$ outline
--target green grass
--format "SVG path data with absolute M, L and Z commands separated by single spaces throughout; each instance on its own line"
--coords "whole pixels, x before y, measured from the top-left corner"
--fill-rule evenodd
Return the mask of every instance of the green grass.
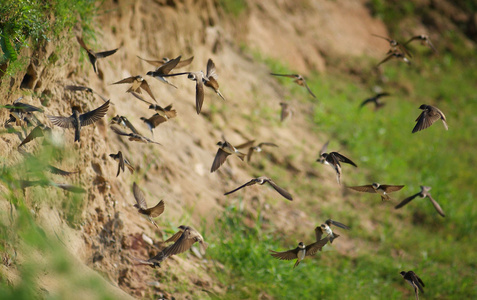
M 99 0 L 80 0 L 76 1 L 58 0 L 53 1 L 25 0 L 15 0 L 11 1 L 4 1 L 0 7 L 0 47 L 2 51 L 2 55 L 0 58 L 0 65 L 9 64 L 4 73 L 0 73 L 0 77 L 6 76 L 10 77 L 14 75 L 25 68 L 29 60 L 21 54 L 23 48 L 31 48 L 34 50 L 41 45 L 45 43 L 57 40 L 67 34 L 71 34 L 73 28 L 78 22 L 82 25 L 82 30 L 86 32 L 90 35 L 93 31 L 93 18 L 97 13 L 97 8 L 96 4 Z

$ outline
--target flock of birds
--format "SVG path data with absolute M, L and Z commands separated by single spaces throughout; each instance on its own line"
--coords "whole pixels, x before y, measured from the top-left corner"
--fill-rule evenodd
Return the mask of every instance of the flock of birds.
M 185 67 L 191 63 L 194 57 L 184 60 L 179 56 L 173 59 L 151 60 L 139 58 L 154 66 L 155 70 L 146 74 L 177 89 L 167 78 L 184 75 L 195 83 L 195 92 L 196 111 L 200 115 L 204 100 L 204 86 L 209 88 L 224 100 L 225 98 L 219 89 L 218 77 L 215 65 L 211 58 L 207 61 L 206 71 L 171 73 L 175 69 Z M 80 142 L 82 127 L 91 125 L 105 116 L 112 102 L 88 87 L 71 85 L 64 88 L 74 92 L 87 92 L 97 94 L 105 103 L 89 112 L 82 112 L 80 106 L 72 106 L 72 114 L 68 116 L 58 116 L 46 115 L 52 125 L 74 130 L 74 141 Z M 154 128 L 178 115 L 172 104 L 165 107 L 158 105 L 147 81 L 140 74 L 122 79 L 112 84 L 129 84 L 128 92 L 141 101 L 147 103 L 150 109 L 156 111 L 150 118 L 141 117 L 154 137 Z M 18 150 L 25 156 L 34 157 L 23 149 L 28 142 L 51 133 L 51 128 L 38 120 L 34 113 L 43 113 L 44 109 L 22 102 L 20 98 L 5 106 L 11 114 L 3 126 L 11 128 L 13 123 L 34 127 L 18 146 Z M 302 242 L 294 249 L 281 252 L 271 251 L 270 255 L 280 260 L 296 260 L 294 268 L 307 256 L 313 256 L 329 242 L 331 244 L 339 235 L 331 230 L 332 225 L 349 231 L 349 227 L 337 221 L 329 219 L 315 229 L 316 241 L 307 245 Z M 169 257 L 189 250 L 196 241 L 200 244 L 202 251 L 206 250 L 208 245 L 200 233 L 191 226 L 181 225 L 177 233 L 164 242 L 173 244 L 166 247 L 156 255 L 146 260 L 135 258 L 139 263 L 156 267 Z M 273 143 L 265 142 L 255 145 L 255 141 L 248 141 L 235 147 L 224 138 L 217 143 L 218 149 L 209 172 L 214 172 L 222 166 L 230 155 L 234 155 L 243 161 L 246 157 L 248 162 L 254 153 L 262 152 L 264 147 L 279 147 Z M 110 129 L 117 135 L 127 137 L 130 141 L 160 144 L 141 134 L 126 117 L 117 115 L 111 119 Z M 419 35 L 402 44 L 392 39 L 379 36 L 389 42 L 390 48 L 385 58 L 376 67 L 395 57 L 410 64 L 411 53 L 405 47 L 412 41 L 419 40 L 437 52 L 427 36 Z M 442 121 L 447 130 L 446 116 L 436 107 L 424 104 L 419 107 L 422 111 L 416 120 L 413 133 L 427 128 L 438 120 Z M 134 206 L 156 226 L 154 219 L 164 212 L 165 205 L 163 200 L 148 209 L 145 197 L 138 185 L 134 182 L 132 188 L 136 202 Z M 353 161 L 339 152 L 327 152 L 328 141 L 322 148 L 317 161 L 330 166 L 335 170 L 339 185 L 342 172 L 341 162 L 357 167 Z M 381 196 L 382 201 L 391 200 L 389 194 L 402 189 L 405 185 L 392 185 L 373 183 L 367 185 L 347 187 L 358 192 L 376 193 Z M 268 184 L 287 200 L 293 201 L 292 195 L 269 178 L 261 175 L 224 194 L 229 195 L 248 186 Z M 13 187 L 22 188 L 37 185 L 59 187 L 72 192 L 86 192 L 82 188 L 66 184 L 60 184 L 47 180 L 30 181 L 26 180 L 16 180 L 8 183 Z M 86 51 L 95 73 L 99 73 L 96 61 L 114 54 L 119 48 L 106 51 L 96 52 L 91 49 L 78 37 L 78 43 Z M 444 218 L 445 214 L 442 209 L 429 193 L 430 187 L 421 186 L 421 191 L 403 200 L 395 208 L 400 208 L 419 196 L 423 198 L 428 197 L 438 213 Z M 122 152 L 108 155 L 118 163 L 117 176 L 127 168 L 132 174 L 136 169 Z M 413 287 L 417 298 L 425 283 L 412 271 L 400 273 Z M 291 78 L 299 85 L 304 87 L 312 97 L 316 98 L 303 76 L 296 74 L 282 74 L 270 73 L 274 76 L 282 76 Z M 370 103 L 375 103 L 375 110 L 380 108 L 385 104 L 380 101 L 380 97 L 389 96 L 389 93 L 380 93 L 366 100 L 360 106 Z M 282 121 L 288 117 L 292 111 L 287 103 L 281 102 L 282 109 L 281 116 Z M 48 164 L 50 172 L 66 176 L 76 173 L 61 170 Z M 143 98 L 142 91 L 148 94 L 154 103 Z M 240 152 L 240 149 L 247 149 L 247 153 Z

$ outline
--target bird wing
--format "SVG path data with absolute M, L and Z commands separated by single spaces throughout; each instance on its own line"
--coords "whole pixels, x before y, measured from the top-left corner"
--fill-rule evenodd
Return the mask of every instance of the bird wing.
M 360 104 L 360 108 L 361 108 L 367 104 L 371 102 L 375 102 L 376 97 L 375 99 L 375 97 L 370 97 L 372 98 L 369 98 L 365 100 Z
M 255 140 L 250 140 L 237 146 L 234 147 L 237 149 L 239 149 L 251 147 L 255 142 Z
M 95 52 L 96 59 L 97 58 L 103 58 L 111 55 L 115 53 L 119 48 L 115 48 L 117 49 L 110 50 L 99 52 Z
M 79 41 L 80 46 L 88 52 L 90 52 L 90 49 L 87 47 L 82 38 L 77 36 L 77 38 L 76 36 L 78 43 Z
M 299 250 L 298 246 L 297 248 L 290 250 L 282 252 L 272 251 L 274 250 L 269 250 L 271 255 L 272 256 L 280 260 L 292 260 L 297 258 L 297 254 Z
M 230 154 L 219 148 L 214 159 L 211 169 L 211 172 L 213 172 L 217 170 L 225 161 Z
M 165 257 L 166 256 L 167 257 L 173 255 L 182 253 L 190 249 L 192 245 L 196 242 L 196 239 L 192 238 L 190 233 L 190 229 L 186 229 L 175 243 L 170 246 L 166 248 L 162 251 Z
M 347 163 L 356 167 L 358 166 L 352 161 L 348 158 L 341 154 L 337 152 L 331 152 L 330 154 L 336 158 L 337 160 L 342 162 Z
M 139 208 L 145 210 L 147 209 L 147 204 L 143 193 L 135 182 L 133 184 L 133 194 Z
M 183 232 L 183 230 L 180 230 L 164 242 L 167 243 L 171 242 L 175 242 L 179 239 Z
M 315 233 L 316 241 L 320 241 L 323 235 L 323 231 L 321 227 L 322 226 L 317 226 L 315 229 Z
M 444 212 L 440 206 L 432 197 L 429 193 L 427 195 L 437 212 L 443 217 L 445 217 L 445 213 Z
M 247 186 L 253 185 L 257 183 L 256 179 L 253 179 L 248 182 L 242 185 L 235 189 L 224 194 L 224 195 L 228 195 L 237 191 Z
M 119 162 L 118 164 L 118 168 L 117 177 L 120 173 L 120 171 L 121 169 L 124 173 L 124 159 L 121 151 L 119 151 L 118 154 L 118 160 Z
M 137 130 L 132 124 L 126 117 L 122 117 L 122 119 L 125 124 L 133 133 L 138 134 L 140 133 Z
M 177 116 L 177 111 L 174 109 L 172 109 L 172 104 L 169 105 L 164 108 L 164 109 L 166 117 L 170 119 L 171 118 L 173 118 Z
M 154 101 L 156 101 L 157 104 L 157 101 L 152 93 L 152 92 L 146 80 L 143 80 L 140 86 L 140 87 L 148 93 Z
M 376 68 L 380 66 L 382 64 L 386 62 L 392 58 L 394 57 L 394 52 L 392 52 L 380 62 L 376 65 Z
M 254 151 L 253 147 L 249 147 L 249 149 L 247 153 L 247 162 L 250 162 L 252 155 Z
M 21 143 L 18 147 L 20 147 L 25 144 L 36 138 L 44 136 L 42 127 L 40 126 L 42 125 L 39 125 L 35 127 Z
M 165 205 L 163 200 L 159 200 L 161 201 L 155 206 L 146 210 L 147 214 L 152 218 L 154 218 L 160 216 L 164 211 Z
M 164 63 L 164 61 L 162 60 L 149 60 L 142 58 L 138 56 L 136 56 L 140 59 L 147 62 L 148 63 L 156 67 L 157 68 L 163 65 Z
M 308 256 L 312 256 L 316 254 L 322 247 L 326 245 L 329 240 L 329 237 L 325 237 L 324 239 L 320 239 L 320 240 L 314 243 L 307 246 L 306 247 L 306 251 L 305 255 Z
M 376 193 L 372 185 L 366 185 L 362 186 L 349 186 L 347 187 L 356 191 L 361 192 Z
M 306 82 L 304 78 L 303 79 L 303 83 L 307 90 L 312 96 L 314 98 L 316 98 L 315 94 L 313 93 Z
M 381 185 L 380 187 L 387 193 L 393 192 L 401 190 L 404 186 L 405 185 Z
M 194 57 L 194 56 L 191 57 L 185 60 L 183 60 L 177 63 L 177 66 L 176 64 L 175 68 L 179 68 L 189 65 L 193 61 Z
M 129 134 L 123 131 L 119 128 L 116 126 L 113 125 L 109 127 L 116 133 L 116 134 L 124 136 L 129 136 L 132 134 Z
M 157 113 L 153 115 L 149 120 L 154 127 L 158 126 L 158 125 L 167 121 L 167 118 L 164 117 Z
M 53 116 L 47 115 L 47 116 L 54 125 L 59 126 L 65 128 L 73 128 L 74 126 L 74 118 L 70 116 L 70 117 L 57 116 Z
M 281 121 L 285 120 L 290 114 L 290 112 L 288 108 L 288 105 L 282 105 L 281 116 Z
M 290 193 L 280 187 L 270 179 L 265 180 L 280 194 L 285 198 L 291 201 L 293 200 L 293 199 Z
M 204 86 L 202 80 L 202 78 L 196 78 L 196 108 L 197 114 L 200 114 L 201 110 L 204 100 Z
M 158 68 L 157 68 L 155 72 L 161 74 L 169 74 L 177 65 L 180 62 L 181 56 L 179 56 L 174 59 L 170 60 L 166 63 L 165 63 Z
M 266 146 L 278 147 L 279 146 L 273 143 L 267 142 L 263 142 L 259 144 L 258 143 L 258 147 L 261 147 L 265 145 Z
M 433 44 L 430 40 L 429 38 L 426 39 L 426 43 L 433 51 L 433 52 L 437 54 L 438 52 L 434 45 Z
M 327 149 L 329 142 L 328 140 L 322 147 L 320 151 L 320 157 L 321 155 L 321 154 L 325 153 Z
M 116 82 L 112 83 L 113 84 L 117 84 L 132 83 L 136 80 L 136 77 L 134 76 L 130 76 L 132 77 L 128 77 Z
M 153 105 L 152 103 L 146 100 L 141 96 L 135 92 L 133 91 L 129 92 L 135 97 L 140 100 L 151 105 Z
M 109 107 L 110 102 L 109 100 L 101 106 L 93 110 L 79 116 L 81 126 L 87 126 L 92 124 L 102 118 L 107 112 Z
M 86 190 L 80 187 L 68 184 L 60 184 L 52 182 L 49 182 L 49 185 L 57 187 L 62 189 L 68 191 L 75 193 L 86 193 Z
M 92 92 L 92 89 L 88 87 L 84 86 L 67 85 L 65 87 L 66 90 L 75 91 L 83 91 Z
M 347 226 L 339 222 L 335 221 L 331 219 L 329 219 L 325 222 L 327 225 L 331 225 L 330 224 L 341 228 L 344 229 L 348 230 L 351 229 Z
M 64 176 L 68 176 L 79 172 L 71 172 L 65 171 L 50 165 L 47 166 L 48 171 L 52 173 L 53 174 Z
M 416 120 L 417 122 L 414 128 L 413 129 L 412 133 L 425 129 L 431 126 L 435 120 L 432 119 L 429 115 L 428 111 L 425 110 L 421 112 L 421 113 Z
M 417 193 L 411 196 L 406 198 L 399 203 L 399 204 L 395 206 L 395 209 L 398 209 L 402 207 L 411 201 L 416 197 L 421 194 L 419 193 L 421 192 Z
M 295 78 L 299 75 L 297 74 L 284 74 L 270 73 L 270 75 L 276 76 L 280 76 L 292 78 Z
M 213 79 L 216 81 L 218 80 L 218 76 L 217 74 L 215 65 L 212 59 L 208 59 L 207 66 L 207 70 L 206 77 L 209 79 Z
M 422 293 L 424 293 L 423 288 L 425 286 L 421 279 L 412 271 L 409 271 L 409 274 L 413 283 L 417 286 Z
M 376 96 L 374 97 L 378 98 L 385 97 L 385 96 L 389 96 L 390 94 L 386 92 L 381 93 L 376 94 Z

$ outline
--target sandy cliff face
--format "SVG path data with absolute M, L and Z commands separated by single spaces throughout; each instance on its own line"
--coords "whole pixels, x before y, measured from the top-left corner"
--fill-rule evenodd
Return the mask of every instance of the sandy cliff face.
M 170 233 L 184 222 L 198 227 L 203 219 L 212 231 L 215 218 L 235 198 L 222 196 L 224 192 L 261 174 L 264 168 L 257 164 L 246 164 L 232 156 L 215 174 L 209 172 L 217 148 L 216 144 L 223 134 L 234 145 L 249 139 L 279 143 L 279 148 L 269 150 L 274 163 L 287 166 L 291 173 L 275 180 L 295 195 L 293 204 L 276 198 L 271 189 L 256 187 L 250 188 L 244 196 L 245 200 L 257 199 L 262 206 L 267 199 L 265 216 L 281 232 L 299 219 L 313 226 L 314 222 L 306 211 L 305 199 L 294 187 L 292 180 L 306 179 L 312 170 L 310 163 L 327 137 L 316 136 L 306 121 L 311 106 L 290 97 L 290 93 L 277 83 L 266 66 L 243 53 L 239 46 L 244 45 L 251 50 L 281 61 L 291 69 L 302 73 L 327 72 L 326 57 L 370 56 L 380 58 L 387 46 L 370 34 L 387 35 L 383 23 L 372 18 L 363 3 L 355 1 L 300 1 L 292 6 L 290 1 L 249 1 L 247 11 L 232 19 L 212 0 L 197 1 L 107 1 L 103 4 L 96 41 L 88 40 L 93 49 L 103 50 L 121 47 L 117 53 L 99 61 L 100 77 L 95 74 L 75 38 L 71 38 L 57 54 L 51 45 L 35 54 L 26 79 L 21 75 L 2 89 L 2 103 L 10 103 L 25 92 L 24 102 L 43 107 L 47 115 L 69 115 L 72 105 L 80 105 L 85 112 L 103 104 L 98 97 L 63 90 L 65 85 L 73 84 L 89 86 L 113 102 L 105 118 L 81 131 L 81 143 L 73 143 L 73 131 L 54 127 L 54 132 L 64 140 L 64 147 L 69 150 L 68 159 L 57 162 L 56 166 L 80 171 L 67 180 L 83 186 L 88 191 L 82 200 L 80 213 L 73 222 L 67 223 L 61 209 L 61 198 L 72 197 L 61 191 L 53 203 L 36 202 L 38 220 L 49 234 L 59 233 L 66 247 L 87 272 L 98 271 L 115 285 L 133 297 L 164 292 L 163 283 L 188 282 L 190 287 L 178 297 L 196 297 L 205 290 L 218 294 L 225 290 L 207 272 L 213 258 L 202 260 L 189 255 L 176 256 L 168 261 L 162 269 L 154 271 L 147 267 L 136 267 L 134 257 L 146 258 L 157 253 L 164 230 Z M 142 134 L 151 138 L 151 133 L 139 118 L 152 116 L 153 111 L 126 92 L 127 86 L 110 84 L 132 75 L 142 75 L 148 82 L 160 105 L 173 104 L 179 115 L 155 129 L 154 138 L 162 146 L 138 144 L 117 136 L 108 127 L 109 120 L 117 114 L 126 116 Z M 179 56 L 185 58 L 194 55 L 194 62 L 183 70 L 206 70 L 207 59 L 212 58 L 217 66 L 220 88 L 227 100 L 223 101 L 210 90 L 206 90 L 203 112 L 198 116 L 195 111 L 195 84 L 183 77 L 169 79 L 179 88 L 174 88 L 144 74 L 154 68 L 138 58 L 158 59 Z M 134 201 L 131 189 L 134 180 L 144 190 L 149 206 L 163 198 L 167 206 L 164 215 L 157 219 L 162 230 L 158 230 L 132 208 Z M 15 134 L 2 134 L 0 152 L 13 161 L 19 161 L 20 157 L 15 148 L 21 142 Z M 137 169 L 136 173 L 125 172 L 116 177 L 117 165 L 108 155 L 121 150 Z M 279 102 L 288 99 L 294 106 L 296 116 L 282 125 L 279 121 Z M 53 279 L 40 282 L 46 290 L 58 289 Z M 36 140 L 25 147 L 31 152 L 36 152 L 42 143 Z M 322 184 L 334 184 L 334 175 L 330 170 Z M 147 244 L 142 237 L 143 232 L 157 242 L 154 246 Z M 35 199 L 36 188 L 26 190 L 26 197 Z M 338 192 L 330 192 L 328 201 L 335 201 Z M 37 114 L 41 120 L 52 126 L 44 115 Z M 0 114 L 2 122 L 8 117 L 3 109 Z M 159 286 L 154 288 L 148 287 L 150 281 Z M 248 209 L 253 213 L 254 207 L 251 203 Z M 266 163 L 266 169 L 270 169 L 271 163 Z

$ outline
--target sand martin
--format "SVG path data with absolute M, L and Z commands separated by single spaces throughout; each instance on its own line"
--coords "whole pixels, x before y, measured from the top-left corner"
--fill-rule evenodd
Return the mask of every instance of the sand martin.
M 406 45 L 415 40 L 421 41 L 421 44 L 428 46 L 433 52 L 437 54 L 438 52 L 437 50 L 432 43 L 427 35 L 417 35 L 408 40 L 404 45 Z
M 397 42 L 396 40 L 381 36 L 373 34 L 371 35 L 385 40 L 388 41 L 391 48 L 388 52 L 387 54 L 390 54 L 397 51 L 404 53 L 406 56 L 411 57 L 412 57 L 411 53 L 408 51 L 404 45 Z
M 386 104 L 380 101 L 381 97 L 389 96 L 390 94 L 386 92 L 382 92 L 384 93 L 377 93 L 376 95 L 365 100 L 361 103 L 360 108 L 361 108 L 367 104 L 370 103 L 374 103 L 374 109 L 375 111 L 381 108 Z
M 319 228 L 321 228 L 321 234 L 319 229 L 315 228 L 315 232 L 317 240 L 321 240 L 322 233 L 326 233 L 329 238 L 330 243 L 332 243 L 334 239 L 335 239 L 340 236 L 339 235 L 333 232 L 331 228 L 331 224 L 332 225 L 339 227 L 343 229 L 349 230 L 349 227 L 339 222 L 330 219 L 326 220 L 324 224 L 321 224 Z
M 422 198 L 428 197 L 436 210 L 442 217 L 445 217 L 445 214 L 439 204 L 434 200 L 429 192 L 431 189 L 431 187 L 425 186 L 420 186 L 421 190 L 420 192 L 413 195 L 405 199 L 394 208 L 398 209 L 402 207 L 411 201 L 418 196 Z
M 298 246 L 294 249 L 282 252 L 272 251 L 274 250 L 269 250 L 271 255 L 272 256 L 280 260 L 289 260 L 298 259 L 295 263 L 293 268 L 299 265 L 300 262 L 307 256 L 312 256 L 316 254 L 318 250 L 320 250 L 328 241 L 328 237 L 317 242 L 311 244 L 306 247 L 303 242 L 299 242 Z
M 167 62 L 158 67 L 155 71 L 150 71 L 145 75 L 151 76 L 162 82 L 166 83 L 176 88 L 178 88 L 176 86 L 171 83 L 166 79 L 164 75 L 168 75 L 179 63 L 181 59 L 181 56 L 178 56 L 177 58 L 170 60 Z
M 204 78 L 204 85 L 210 88 L 216 93 L 224 100 L 226 99 L 224 97 L 219 90 L 218 77 L 216 70 L 216 68 L 214 62 L 210 59 L 208 59 L 207 66 L 207 72 L 205 77 Z
M 93 110 L 83 114 L 80 114 L 77 108 L 73 106 L 73 113 L 70 117 L 57 116 L 53 116 L 47 115 L 47 116 L 53 124 L 65 128 L 74 128 L 75 132 L 75 137 L 74 141 L 80 141 L 80 135 L 81 127 L 91 125 L 102 118 L 107 113 L 109 106 L 110 102 L 109 100 L 101 106 Z
M 173 236 L 175 243 L 165 248 L 159 253 L 155 256 L 147 260 L 138 260 L 140 263 L 149 265 L 153 267 L 160 266 L 160 263 L 170 256 L 182 253 L 190 249 L 194 243 L 198 242 L 203 252 L 207 249 L 208 245 L 204 240 L 201 234 L 191 226 L 180 225 L 179 227 L 180 231 Z
M 128 133 L 123 131 L 119 128 L 113 125 L 109 127 L 117 134 L 123 136 L 128 136 L 130 141 L 135 141 L 145 143 L 152 143 L 156 144 L 161 145 L 161 144 L 143 136 L 141 134 L 132 132 L 133 133 Z
M 157 101 L 151 91 L 150 87 L 147 82 L 142 76 L 138 75 L 136 76 L 132 76 L 121 80 L 114 83 L 112 84 L 121 84 L 128 83 L 132 84 L 126 92 L 134 92 L 140 94 L 141 94 L 141 89 L 146 91 L 154 101 L 158 102 Z
M 273 143 L 268 142 L 264 142 L 260 143 L 256 146 L 253 146 L 255 141 L 254 139 L 253 141 L 249 141 L 237 146 L 236 145 L 236 149 L 248 148 L 247 157 L 247 162 L 250 162 L 252 154 L 255 152 L 259 153 L 263 151 L 262 147 L 265 146 L 277 147 L 279 146 Z
M 293 113 L 293 111 L 289 104 L 284 102 L 280 102 L 281 109 L 280 120 L 282 122 L 289 117 L 291 117 Z
M 337 152 L 332 152 L 328 153 L 322 153 L 320 158 L 317 159 L 320 163 L 323 159 L 323 163 L 329 165 L 336 171 L 337 175 L 337 180 L 340 185 L 341 170 L 341 166 L 340 162 L 346 163 L 355 166 L 353 167 L 357 167 L 357 165 L 352 161 L 343 155 Z
M 149 208 L 147 208 L 147 204 L 143 193 L 135 182 L 133 184 L 133 191 L 134 197 L 137 203 L 133 205 L 135 206 L 134 207 L 138 209 L 138 212 L 148 217 L 149 220 L 158 228 L 160 228 L 158 226 L 153 219 L 161 215 L 164 211 L 164 202 L 162 199 L 156 206 Z
M 255 178 L 244 184 L 235 189 L 224 194 L 224 195 L 228 195 L 237 191 L 247 186 L 250 186 L 255 184 L 264 185 L 265 183 L 269 183 L 275 190 L 285 198 L 291 201 L 293 200 L 293 199 L 290 193 L 285 190 L 281 188 L 269 178 L 264 176 L 260 176 L 262 177 Z
M 429 105 L 423 104 L 419 107 L 419 109 L 423 110 L 416 120 L 416 124 L 412 131 L 412 133 L 414 133 L 418 131 L 420 131 L 429 127 L 435 122 L 441 119 L 446 130 L 448 130 L 448 126 L 446 122 L 446 118 L 442 111 L 440 110 L 436 107 Z
M 358 186 L 351 186 L 347 188 L 349 188 L 359 192 L 377 193 L 381 195 L 381 200 L 383 201 L 387 200 L 391 200 L 391 199 L 388 194 L 392 192 L 398 191 L 402 189 L 405 185 L 382 185 L 378 183 L 374 183 L 370 185 Z
M 94 91 L 90 88 L 85 86 L 67 85 L 65 87 L 66 90 L 75 91 L 88 92 L 92 94 L 95 94 L 101 98 L 104 102 L 107 102 L 109 100 L 106 98 Z M 111 104 L 113 105 L 112 101 Z
M 95 73 L 98 74 L 98 71 L 96 65 L 98 59 L 106 57 L 111 55 L 115 53 L 119 48 L 118 48 L 111 50 L 99 52 L 95 52 L 86 46 L 82 38 L 78 37 L 77 38 L 77 39 L 80 45 L 83 49 L 87 51 L 89 59 L 93 67 Z
M 393 58 L 399 59 L 407 63 L 408 65 L 411 64 L 410 60 L 406 57 L 405 53 L 402 52 L 398 50 L 394 50 L 394 51 L 388 53 L 386 57 L 375 66 L 375 68 L 377 68 L 382 64 L 388 61 Z
M 271 75 L 276 76 L 281 76 L 286 77 L 293 78 L 295 83 L 303 87 L 305 87 L 310 94 L 313 98 L 317 98 L 316 97 L 307 84 L 305 79 L 302 75 L 298 74 L 282 74 L 270 73 Z
M 142 58 L 138 56 L 141 60 L 143 60 L 152 65 L 158 68 L 171 61 L 171 59 L 164 57 L 163 59 L 159 60 L 150 60 Z M 193 56 L 189 58 L 184 60 L 180 60 L 174 68 L 176 69 L 181 68 L 188 65 L 193 61 L 194 57 L 195 56 Z
M 123 155 L 121 151 L 117 151 L 119 152 L 116 154 L 109 154 L 110 157 L 118 161 L 118 167 L 117 176 L 120 174 L 121 170 L 124 172 L 124 167 L 127 166 L 127 167 L 131 173 L 134 173 L 135 169 L 134 168 L 128 160 Z
M 128 119 L 124 116 L 122 116 L 116 115 L 116 116 L 112 118 L 110 124 L 117 124 L 128 128 L 134 133 L 138 134 L 138 132 L 137 130 Z
M 406 271 L 401 271 L 400 273 L 405 280 L 412 286 L 415 292 L 415 294 L 416 300 L 420 299 L 419 298 L 418 294 L 420 290 L 423 294 L 424 293 L 423 288 L 425 286 L 422 280 L 412 271 L 404 272 Z
M 211 173 L 216 171 L 226 160 L 229 155 L 234 154 L 243 161 L 246 155 L 245 154 L 238 151 L 233 145 L 226 141 L 222 142 L 223 141 L 220 141 L 216 144 L 220 147 L 219 148 L 214 159 L 211 169 Z
M 158 112 L 149 118 L 141 117 L 140 119 L 144 121 L 147 125 L 153 136 L 153 129 L 159 125 L 169 120 L 170 117 L 175 117 L 176 115 L 176 110 L 172 110 L 172 104 L 163 109 L 161 106 L 157 105 L 151 105 L 150 108 L 153 107 L 153 109 L 157 110 Z

